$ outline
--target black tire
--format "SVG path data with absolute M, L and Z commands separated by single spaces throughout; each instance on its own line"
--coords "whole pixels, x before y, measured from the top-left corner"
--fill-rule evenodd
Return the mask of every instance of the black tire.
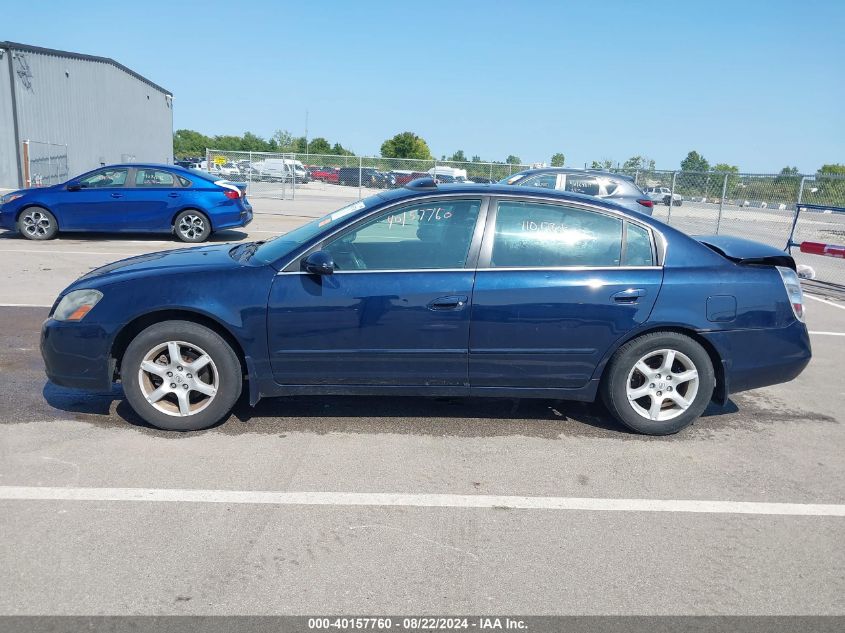
M 690 424 L 702 414 L 711 399 L 715 384 L 715 375 L 711 360 L 705 349 L 690 337 L 674 332 L 655 332 L 643 335 L 623 345 L 614 355 L 606 368 L 601 390 L 603 401 L 612 415 L 623 424 L 634 431 L 650 435 L 666 435 L 676 433 Z M 654 420 L 644 416 L 635 409 L 635 405 L 643 409 L 654 402 L 653 396 L 647 395 L 631 402 L 628 397 L 628 382 L 642 381 L 643 376 L 634 367 L 643 357 L 661 350 L 673 350 L 686 359 L 680 363 L 691 362 L 698 374 L 697 392 L 687 408 L 671 419 Z M 655 374 L 661 378 L 652 378 L 655 382 L 631 386 L 638 388 L 668 389 L 669 393 L 676 389 L 672 385 L 687 385 L 677 387 L 676 395 L 685 396 L 693 383 L 668 383 L 664 374 Z M 670 410 L 679 409 L 679 405 L 670 400 L 669 405 Z M 663 395 L 664 391 L 653 391 L 657 396 Z M 653 359 L 660 361 L 664 356 Z
M 54 215 L 44 207 L 32 206 L 23 210 L 19 216 L 17 224 L 19 232 L 26 238 L 32 240 L 40 241 L 52 239 L 58 234 L 58 224 Z
M 175 234 L 177 238 L 184 242 L 191 243 L 200 243 L 206 241 L 212 233 L 212 229 L 210 221 L 206 215 L 200 211 L 192 209 L 181 211 L 174 219 L 173 228 Z
M 232 348 L 217 332 L 194 322 L 173 320 L 155 324 L 142 331 L 131 341 L 121 361 L 121 378 L 126 399 L 137 414 L 148 423 L 158 428 L 167 430 L 192 431 L 209 428 L 227 417 L 241 393 L 243 383 L 242 370 L 238 357 Z M 152 382 L 156 377 L 144 379 L 140 376 L 140 367 L 146 356 L 158 346 L 165 346 L 170 341 L 185 343 L 183 350 L 189 350 L 191 345 L 208 355 L 212 361 L 203 371 L 216 373 L 218 383 L 216 392 L 210 402 L 196 412 L 185 415 L 177 415 L 178 400 L 173 392 L 161 398 L 159 408 L 148 402 L 144 389 L 148 392 L 159 385 Z M 197 400 L 194 406 L 201 407 L 204 395 L 190 390 L 189 397 Z M 185 376 L 191 377 L 190 373 L 174 372 L 178 374 L 173 380 L 184 380 Z M 211 382 L 215 373 L 211 373 L 211 378 L 203 378 L 203 382 Z M 164 412 L 162 408 L 171 410 L 172 414 Z M 192 360 L 182 355 L 182 360 Z M 142 386 L 142 380 L 150 380 Z M 183 370 L 190 371 L 186 365 Z
M 671 202 L 671 200 L 669 196 L 665 196 L 663 201 L 665 206 L 670 206 Z
M 682 206 L 682 200 L 678 199 L 673 201 L 673 205 L 676 206 Z

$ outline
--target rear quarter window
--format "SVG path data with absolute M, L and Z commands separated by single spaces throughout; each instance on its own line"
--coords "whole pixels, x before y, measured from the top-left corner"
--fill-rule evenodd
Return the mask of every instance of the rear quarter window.
M 626 227 L 625 250 L 623 265 L 628 266 L 650 266 L 654 265 L 654 256 L 651 237 L 649 231 L 637 225 L 628 222 Z

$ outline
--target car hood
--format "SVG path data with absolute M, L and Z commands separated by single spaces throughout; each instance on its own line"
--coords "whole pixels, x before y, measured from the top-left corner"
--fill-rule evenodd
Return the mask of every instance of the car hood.
M 79 278 L 73 285 L 93 280 L 110 282 L 119 278 L 134 277 L 152 273 L 177 272 L 181 273 L 226 268 L 236 268 L 244 265 L 234 260 L 229 254 L 236 245 L 228 243 L 150 253 L 117 261 L 93 270 Z

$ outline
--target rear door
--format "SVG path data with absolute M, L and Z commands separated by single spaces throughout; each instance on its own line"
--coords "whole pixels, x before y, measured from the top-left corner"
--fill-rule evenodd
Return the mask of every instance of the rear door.
M 501 198 L 491 203 L 473 296 L 470 344 L 470 381 L 472 389 L 577 389 L 586 386 L 601 358 L 615 341 L 648 318 L 662 282 L 662 269 L 657 264 L 652 234 L 649 228 L 615 214 L 570 203 L 524 198 Z
M 139 167 L 133 169 L 126 187 L 120 211 L 116 216 L 121 230 L 128 231 L 166 231 L 170 229 L 173 218 L 181 206 L 186 190 L 178 175 L 166 169 Z

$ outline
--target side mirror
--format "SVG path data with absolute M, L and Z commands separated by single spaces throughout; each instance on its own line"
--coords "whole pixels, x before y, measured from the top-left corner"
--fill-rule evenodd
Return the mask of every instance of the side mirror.
M 78 191 L 82 188 L 80 183 L 75 181 L 70 183 L 67 186 L 67 190 L 70 191 Z
M 308 256 L 302 263 L 302 269 L 308 273 L 318 275 L 330 275 L 334 273 L 335 267 L 331 255 L 323 251 L 315 251 Z

